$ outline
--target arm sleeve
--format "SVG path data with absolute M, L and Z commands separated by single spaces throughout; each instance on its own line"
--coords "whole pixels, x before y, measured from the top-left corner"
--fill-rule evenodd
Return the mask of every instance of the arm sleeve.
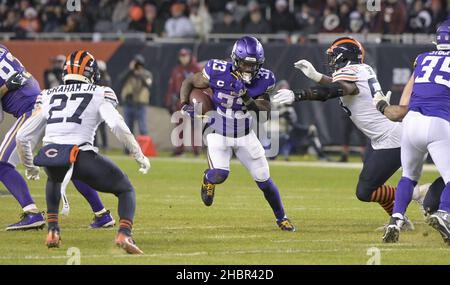
M 143 155 L 140 147 L 128 127 L 125 123 L 123 118 L 120 114 L 115 108 L 112 103 L 106 101 L 101 104 L 99 108 L 99 112 L 102 118 L 110 128 L 112 132 L 118 139 L 130 152 L 135 158 Z
M 45 130 L 46 123 L 46 119 L 41 108 L 36 109 L 32 115 L 29 119 L 25 121 L 23 125 L 18 132 L 16 136 L 16 140 L 17 148 L 20 159 L 25 167 L 33 167 L 33 153 L 32 153 L 34 146 L 32 145 L 32 141 L 37 142 L 38 138 L 42 137 Z

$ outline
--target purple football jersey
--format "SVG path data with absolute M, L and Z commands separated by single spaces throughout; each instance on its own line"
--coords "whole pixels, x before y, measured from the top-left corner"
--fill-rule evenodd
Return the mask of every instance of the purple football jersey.
M 439 50 L 424 53 L 419 55 L 416 60 L 416 64 L 414 72 L 414 83 L 409 108 L 411 110 L 419 112 L 424 115 L 439 117 L 450 122 L 450 51 Z
M 40 92 L 40 88 L 38 83 L 32 76 L 24 86 L 15 91 L 9 92 L 1 98 L 2 110 L 18 118 L 19 117 L 33 109 L 36 99 Z M 8 78 L 17 72 L 23 72 L 25 69 L 19 60 L 13 56 L 10 52 L 4 45 L 0 45 L 0 86 L 4 84 Z
M 210 86 L 213 91 L 212 101 L 217 112 L 214 117 L 214 122 L 211 124 L 214 130 L 222 135 L 236 137 L 248 134 L 251 127 L 252 121 L 251 115 L 247 113 L 247 109 L 242 99 L 232 94 L 233 91 L 236 92 L 234 85 L 237 79 L 231 74 L 232 70 L 232 63 L 226 61 L 215 59 L 210 59 L 207 63 L 203 70 L 203 74 L 209 81 Z M 250 84 L 244 84 L 247 90 L 247 94 L 252 98 L 256 98 L 270 91 L 275 86 L 275 77 L 272 71 L 262 68 L 256 76 L 252 80 Z

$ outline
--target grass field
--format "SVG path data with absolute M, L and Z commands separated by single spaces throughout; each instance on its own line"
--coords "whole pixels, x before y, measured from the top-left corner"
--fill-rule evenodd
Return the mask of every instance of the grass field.
M 398 244 L 385 244 L 381 242 L 382 232 L 374 230 L 387 222 L 388 217 L 378 204 L 359 202 L 354 194 L 359 168 L 327 167 L 313 163 L 272 163 L 271 168 L 272 177 L 279 186 L 287 214 L 299 229 L 296 233 L 281 232 L 275 224 L 273 215 L 261 192 L 243 167 L 233 161 L 231 175 L 225 183 L 217 187 L 215 202 L 210 208 L 204 206 L 199 195 L 200 181 L 205 165 L 204 159 L 187 159 L 175 160 L 167 158 L 153 159 L 151 172 L 145 176 L 140 174 L 134 161 L 125 157 L 115 156 L 114 160 L 126 171 L 137 190 L 137 210 L 135 222 L 134 237 L 145 254 L 141 256 L 129 256 L 113 246 L 113 239 L 117 229 L 95 230 L 87 229 L 92 217 L 89 206 L 71 185 L 68 191 L 72 211 L 69 217 L 62 217 L 62 248 L 49 250 L 44 246 L 45 231 L 17 232 L 0 231 L 0 264 L 66 264 L 68 247 L 78 247 L 81 253 L 81 264 L 366 264 L 370 256 L 366 254 L 369 248 L 376 247 L 381 250 L 381 264 L 450 264 L 450 248 L 444 245 L 439 234 L 423 222 L 423 218 L 417 205 L 412 203 L 407 215 L 415 222 L 416 231 L 403 233 Z M 1 227 L 17 220 L 20 208 L 11 195 L 0 196 L 1 215 L 0 222 Z M 44 177 L 39 181 L 29 183 L 36 201 L 41 209 L 45 210 Z M 106 206 L 117 216 L 117 201 L 113 195 L 101 194 Z M 431 182 L 438 174 L 433 171 L 426 171 L 421 182 Z M 390 182 L 395 185 L 400 177 L 398 173 Z

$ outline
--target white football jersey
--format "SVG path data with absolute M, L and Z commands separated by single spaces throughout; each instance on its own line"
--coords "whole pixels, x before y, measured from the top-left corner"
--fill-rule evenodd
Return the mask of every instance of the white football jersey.
M 84 150 L 93 148 L 94 137 L 98 126 L 103 121 L 98 108 L 105 102 L 110 102 L 115 108 L 119 102 L 112 88 L 91 84 L 78 83 L 74 84 L 63 85 L 42 91 L 38 97 L 36 103 L 42 107 L 43 115 L 47 121 L 43 143 L 70 144 L 83 145 L 88 147 L 82 147 Z
M 373 149 L 387 149 L 400 147 L 401 135 L 401 123 L 391 121 L 378 111 L 373 104 L 373 97 L 378 92 L 382 92 L 382 90 L 375 73 L 369 65 L 363 64 L 353 64 L 342 68 L 336 71 L 332 76 L 333 82 L 342 80 L 345 81 L 354 82 L 357 86 L 360 92 L 356 95 L 349 95 L 340 97 L 340 101 L 341 105 L 354 123 L 366 136 L 370 138 Z

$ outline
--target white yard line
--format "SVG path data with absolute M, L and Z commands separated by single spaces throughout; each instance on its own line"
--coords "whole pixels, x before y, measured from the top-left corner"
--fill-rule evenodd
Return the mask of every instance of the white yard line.
M 343 163 L 333 162 L 311 161 L 269 161 L 270 165 L 282 166 L 293 167 L 303 167 L 326 168 L 354 169 L 362 169 L 363 164 L 360 162 Z M 180 157 L 176 158 L 170 157 L 151 157 L 150 159 L 151 161 L 174 162 L 186 163 L 197 164 L 207 164 L 206 159 L 198 158 L 186 158 Z M 437 171 L 435 165 L 425 164 L 423 168 L 424 171 Z M 117 160 L 123 160 L 130 159 L 129 157 L 121 155 L 111 155 L 110 158 Z M 234 159 L 230 162 L 233 164 L 241 164 L 238 160 Z
M 296 249 L 274 250 L 247 250 L 225 251 L 217 251 L 209 252 L 205 251 L 193 252 L 188 252 L 158 253 L 137 255 L 119 254 L 97 254 L 85 255 L 81 254 L 81 262 L 83 259 L 98 258 L 137 258 L 172 257 L 181 257 L 204 256 L 220 256 L 258 254 L 286 254 L 315 253 L 330 253 L 349 252 L 355 250 L 350 248 L 340 248 L 338 249 Z M 0 256 L 0 260 L 17 260 L 21 259 L 26 260 L 47 260 L 51 259 L 62 260 L 66 260 L 69 258 L 65 255 L 53 255 L 45 256 L 39 255 L 13 256 L 6 256 Z M 443 251 L 448 252 L 448 248 L 409 248 L 400 247 L 396 248 L 380 248 L 381 251 L 387 251 L 391 252 L 396 251 L 412 251 L 414 252 L 419 251 L 423 252 L 438 251 L 438 252 Z M 371 245 L 367 245 L 369 248 Z

